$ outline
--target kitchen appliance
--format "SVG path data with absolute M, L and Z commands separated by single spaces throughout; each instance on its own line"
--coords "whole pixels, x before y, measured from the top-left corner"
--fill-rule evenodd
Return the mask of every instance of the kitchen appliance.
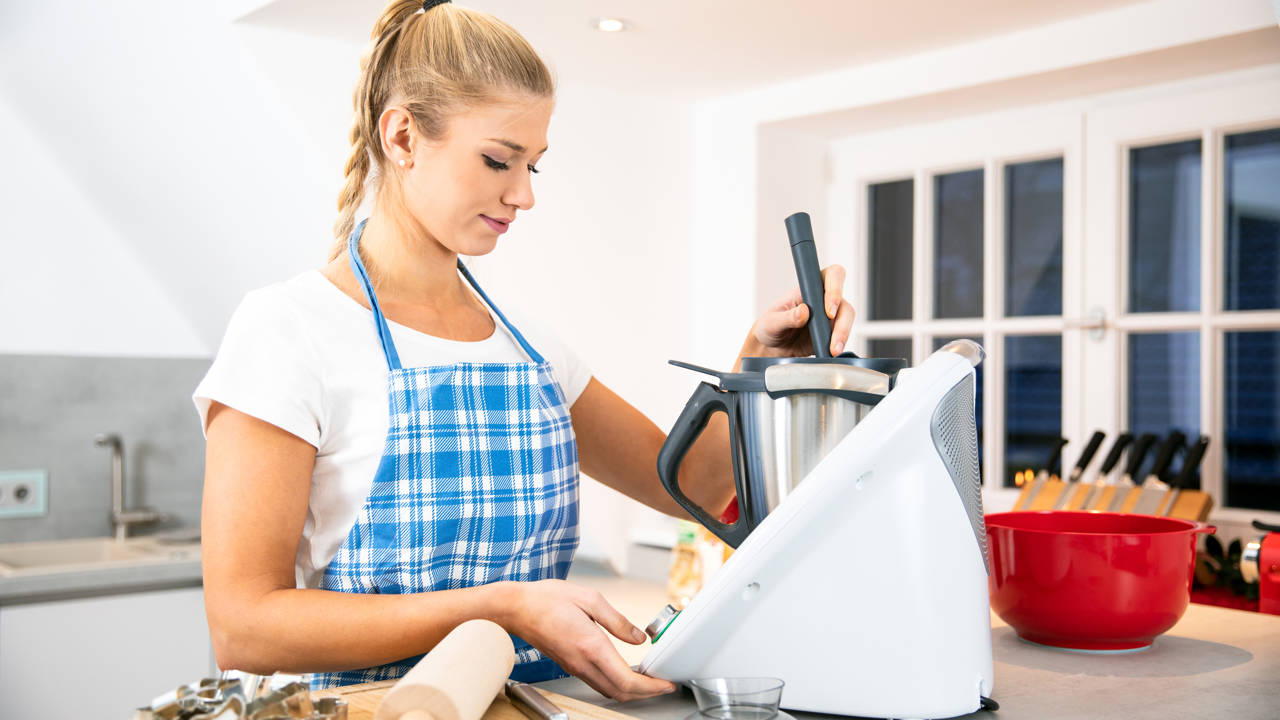
M 974 367 L 983 357 L 977 344 L 961 339 L 934 353 L 916 368 L 898 371 L 894 386 L 760 523 L 683 611 L 653 629 L 656 638 L 639 671 L 679 683 L 701 677 L 773 676 L 787 682 L 781 705 L 787 709 L 872 717 L 946 718 L 975 711 L 991 692 L 993 677 L 985 544 L 974 410 Z M 866 577 L 876 577 L 891 593 L 867 588 Z
M 889 392 L 895 374 L 907 364 L 903 358 L 861 358 L 849 352 L 833 358 L 829 352 L 831 328 L 823 308 L 823 288 L 808 214 L 798 213 L 787 218 L 786 225 L 804 302 L 816 311 L 811 311 L 807 329 L 818 357 L 798 358 L 744 357 L 740 372 L 722 372 L 673 360 L 671 364 L 718 378 L 718 384 L 700 383 L 670 431 L 658 457 L 658 476 L 670 495 L 696 519 L 732 547 L 738 547 L 747 536 L 851 430 Z M 732 524 L 720 520 L 721 507 L 709 512 L 692 501 L 679 484 L 679 468 L 685 456 L 715 412 L 726 412 L 729 422 L 738 516 Z
M 916 368 L 844 366 L 853 357 L 815 358 L 772 364 L 748 379 L 720 372 L 721 389 L 700 387 L 703 408 L 691 402 L 680 420 L 700 429 L 717 402 L 742 429 L 758 404 L 774 403 L 767 430 L 732 433 L 741 527 L 727 528 L 683 497 L 673 478 L 687 440 L 669 437 L 658 464 L 668 490 L 703 523 L 738 549 L 680 613 L 666 607 L 649 628 L 653 643 L 639 670 L 678 683 L 709 677 L 778 677 L 787 684 L 780 707 L 804 711 L 875 717 L 945 718 L 989 707 L 993 677 L 985 543 L 975 417 L 975 367 L 984 357 L 980 345 L 959 339 L 936 351 Z M 822 333 L 812 331 L 814 322 L 826 323 L 820 284 L 806 286 L 805 277 L 817 276 L 808 217 L 800 212 L 786 220 L 805 304 L 820 310 L 809 315 L 815 350 L 826 351 Z M 790 401 L 814 394 L 864 406 L 842 437 L 825 440 L 822 411 L 807 411 Z M 868 591 L 867 577 L 874 577 L 894 592 Z M 788 478 L 774 505 L 766 488 L 782 489 L 781 477 Z M 751 386 L 735 389 L 724 386 L 740 382 Z
M 1187 609 L 1194 567 L 1196 534 L 1215 532 L 1213 526 L 1170 518 L 1113 513 L 1056 511 L 999 513 L 986 516 L 986 531 L 989 539 L 991 608 L 1025 640 L 1048 646 L 1078 650 L 1107 651 L 1137 650 L 1150 646 L 1155 637 L 1172 627 Z
M 1016 502 L 1013 509 L 1018 510 L 1032 509 L 1042 491 L 1050 480 L 1052 469 L 1057 463 L 1063 448 L 1069 441 L 1065 438 L 1058 437 L 1055 441 L 1051 451 L 1044 465 L 1036 474 L 1033 479 L 1023 490 Z M 1062 490 L 1059 485 L 1058 490 Z
M 1142 514 L 1157 514 L 1167 498 L 1170 487 L 1162 478 L 1172 462 L 1178 450 L 1183 447 L 1186 439 L 1184 434 L 1176 430 L 1171 432 L 1161 447 L 1147 477 L 1142 481 L 1140 487 L 1137 491 L 1132 492 L 1120 511 Z
M 1094 432 L 1071 472 L 1059 492 L 1050 509 L 1064 509 L 1069 505 L 1073 498 L 1085 471 L 1105 439 L 1105 433 L 1100 430 Z
M 1263 535 L 1245 544 L 1240 563 L 1241 576 L 1247 582 L 1259 582 L 1259 610 L 1264 613 L 1280 615 L 1280 525 L 1272 525 L 1255 520 L 1252 524 L 1255 529 L 1265 531 Z
M 1117 436 L 1117 439 L 1100 467 L 1097 475 L 1092 483 L 1087 483 L 1076 489 L 1071 500 L 1065 509 L 1074 510 L 1081 510 L 1090 508 L 1100 489 L 1106 485 L 1108 476 L 1119 462 L 1125 450 L 1133 440 L 1132 433 L 1124 432 Z
M 1156 441 L 1156 436 L 1151 433 L 1143 433 L 1130 448 L 1128 460 L 1123 473 L 1119 481 L 1101 488 L 1089 509 L 1113 512 L 1119 511 L 1130 493 L 1136 486 L 1132 479 L 1139 471 L 1141 465 L 1149 449 Z

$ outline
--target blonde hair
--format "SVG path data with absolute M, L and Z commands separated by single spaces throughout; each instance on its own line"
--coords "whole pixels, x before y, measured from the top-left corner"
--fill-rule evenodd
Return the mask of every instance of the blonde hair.
M 379 117 L 392 100 L 410 113 L 419 132 L 432 140 L 443 139 L 451 114 L 469 107 L 501 99 L 502 94 L 523 93 L 536 97 L 553 97 L 556 86 L 549 70 L 524 37 L 507 24 L 489 14 L 444 2 L 423 12 L 423 0 L 391 0 L 372 30 L 370 48 L 361 61 L 361 71 L 354 95 L 355 118 L 350 136 L 352 151 L 345 167 L 346 180 L 338 199 L 339 215 L 334 227 L 336 242 L 330 253 L 330 260 L 344 252 L 346 240 L 354 226 L 354 217 L 365 196 L 367 183 L 379 187 L 378 177 L 385 177 L 387 158 L 380 152 Z M 373 183 L 368 181 L 377 164 Z

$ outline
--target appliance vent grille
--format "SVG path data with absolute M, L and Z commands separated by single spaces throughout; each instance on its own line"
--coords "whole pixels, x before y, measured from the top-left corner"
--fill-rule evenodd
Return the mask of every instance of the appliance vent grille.
M 981 492 L 981 478 L 978 454 L 975 411 L 975 376 L 971 374 L 955 385 L 943 398 L 936 409 L 931 421 L 931 430 L 936 449 L 943 460 L 966 509 L 986 567 L 990 568 Z

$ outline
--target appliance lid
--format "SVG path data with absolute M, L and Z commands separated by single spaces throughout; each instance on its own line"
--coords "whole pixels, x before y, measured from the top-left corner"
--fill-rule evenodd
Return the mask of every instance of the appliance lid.
M 803 393 L 816 393 L 832 395 L 863 404 L 874 405 L 890 391 L 897 371 L 906 367 L 906 360 L 899 358 L 861 358 L 849 352 L 833 358 L 797 357 L 747 357 L 742 359 L 742 371 L 734 373 L 719 371 L 671 359 L 670 364 L 716 377 L 720 382 L 720 388 L 725 391 L 762 392 L 774 398 Z

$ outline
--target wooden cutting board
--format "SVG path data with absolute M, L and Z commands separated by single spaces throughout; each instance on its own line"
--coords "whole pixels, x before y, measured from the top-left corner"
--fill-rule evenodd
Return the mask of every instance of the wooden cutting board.
M 383 696 L 397 681 L 393 679 L 378 682 L 312 691 L 312 697 L 340 697 L 348 703 L 348 720 L 371 720 Z M 567 713 L 571 720 L 636 720 L 636 718 L 562 695 L 538 689 L 540 693 Z M 499 695 L 493 702 L 481 720 L 528 720 L 527 716 L 510 703 L 504 695 Z

